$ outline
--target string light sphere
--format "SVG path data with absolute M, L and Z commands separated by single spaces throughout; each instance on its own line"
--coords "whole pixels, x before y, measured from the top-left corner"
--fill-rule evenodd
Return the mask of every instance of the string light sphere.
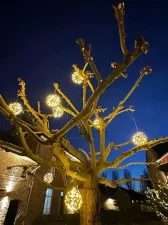
M 81 208 L 82 202 L 82 197 L 79 191 L 75 186 L 73 189 L 68 192 L 67 193 L 65 196 L 65 204 L 67 208 L 71 213 L 75 213 L 76 212 Z
M 79 72 L 74 72 L 72 75 L 72 81 L 77 84 L 81 84 L 82 83 L 84 79 Z
M 95 119 L 93 122 L 93 123 L 96 128 L 100 128 L 100 123 L 99 119 Z
M 52 109 L 53 111 L 53 116 L 56 118 L 58 118 L 62 116 L 64 112 L 61 108 L 62 107 L 58 106 Z
M 148 140 L 146 135 L 142 132 L 138 132 L 134 134 L 132 138 L 132 140 L 135 145 L 141 145 L 147 143 Z
M 47 96 L 46 101 L 47 105 L 52 108 L 56 107 L 57 106 L 61 103 L 61 100 L 59 96 L 55 94 L 51 94 Z
M 45 182 L 50 184 L 53 180 L 53 174 L 51 173 L 46 173 L 44 176 L 44 180 Z
M 20 103 L 16 102 L 12 103 L 10 103 L 9 106 L 10 110 L 12 111 L 14 115 L 19 115 L 23 110 L 22 105 Z

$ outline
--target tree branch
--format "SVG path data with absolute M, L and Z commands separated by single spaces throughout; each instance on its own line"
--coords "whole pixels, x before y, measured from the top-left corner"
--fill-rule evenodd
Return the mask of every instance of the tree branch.
M 156 162 L 152 161 L 154 162 L 133 162 L 126 164 L 125 164 L 121 166 L 117 166 L 116 168 L 118 169 L 122 169 L 128 167 L 132 165 L 147 165 L 156 164 Z
M 136 46 L 137 48 L 131 55 L 128 61 L 119 65 L 112 74 L 110 74 L 106 80 L 101 82 L 97 89 L 94 92 L 90 97 L 87 102 L 83 110 L 75 117 L 70 120 L 62 129 L 58 131 L 54 138 L 57 140 L 63 135 L 65 134 L 81 120 L 82 120 L 89 115 L 92 104 L 94 103 L 105 90 L 108 86 L 110 86 L 120 75 L 121 77 L 121 73 L 126 70 L 129 66 L 137 57 L 146 52 L 148 47 L 148 43 L 144 40 Z
M 67 175 L 71 176 L 76 179 L 82 181 L 86 182 L 90 182 L 91 178 L 91 175 L 86 173 L 78 172 L 80 171 L 75 171 L 71 168 L 71 164 L 69 158 L 67 157 L 65 151 L 64 153 L 64 149 L 61 148 L 58 143 L 55 143 L 53 146 L 52 150 L 55 155 L 60 159 L 64 166 L 66 170 L 67 174 Z
M 38 115 L 39 114 L 36 110 L 32 108 L 28 101 L 27 96 L 26 98 L 25 88 L 25 84 L 24 80 L 23 80 L 20 78 L 18 78 L 19 84 L 21 87 L 21 89 L 19 93 L 18 92 L 18 96 L 20 96 L 23 101 L 24 104 L 31 113 L 36 119 L 41 126 L 42 130 L 49 135 L 50 133 L 46 126 L 44 126 L 44 124 Z
M 48 187 L 56 191 L 63 191 L 63 188 L 59 187 L 56 187 L 51 184 L 50 184 L 46 182 L 37 175 L 34 173 L 30 173 L 32 172 L 28 171 L 27 174 L 34 177 L 39 181 L 44 184 Z
M 105 150 L 105 154 L 106 158 L 107 160 L 107 158 L 110 153 L 112 148 L 116 149 L 114 150 L 119 150 L 120 148 L 129 144 L 133 142 L 131 140 L 126 142 L 125 142 L 121 144 L 115 145 L 114 142 L 109 143 Z
M 119 31 L 120 42 L 122 53 L 123 51 L 124 56 L 127 56 L 129 53 L 126 46 L 125 41 L 126 35 L 124 29 L 124 3 L 122 2 L 123 3 L 119 3 L 115 5 L 113 5 L 113 7 L 115 11 L 115 15 L 118 23 Z
M 96 154 L 95 150 L 94 141 L 91 129 L 89 126 L 88 131 L 90 139 L 89 144 L 91 156 L 92 161 L 91 162 L 94 169 L 95 171 L 96 169 Z
M 11 143 L 9 143 L 5 141 L 0 140 L 0 147 L 6 151 L 10 151 L 11 152 L 22 156 L 24 151 L 23 147 L 18 146 Z
M 44 144 L 48 144 L 48 141 L 44 140 L 43 140 L 36 135 L 26 124 L 26 123 L 12 114 L 10 114 L 4 109 L 0 106 L 0 111 L 11 123 L 12 124 L 15 126 L 16 125 L 21 127 L 25 130 L 23 131 L 27 131 L 32 137 L 34 139 L 40 143 L 46 145 Z
M 61 90 L 59 87 L 58 83 L 54 83 L 54 87 L 56 90 L 67 103 L 70 107 L 71 106 L 72 109 L 78 114 L 79 114 L 79 112 L 70 100 Z
M 98 81 L 99 84 L 102 80 L 102 79 L 99 72 L 98 71 L 96 66 L 93 60 L 93 57 L 90 55 L 91 51 L 91 45 L 89 45 L 88 51 L 85 47 L 85 40 L 81 38 L 82 39 L 77 39 L 77 43 L 78 43 L 83 54 L 84 58 L 86 62 L 87 63 L 89 64 L 92 69 L 92 70 L 96 77 Z
M 105 161 L 105 133 L 104 124 L 104 120 L 101 118 L 99 118 L 100 127 L 99 132 L 100 130 L 100 146 L 101 160 L 104 161 Z
M 16 126 L 16 127 L 18 131 L 20 140 L 24 150 L 25 155 L 27 156 L 36 162 L 41 165 L 45 165 L 49 167 L 54 167 L 58 169 L 58 170 L 62 169 L 63 165 L 60 162 L 56 161 L 46 160 L 34 154 L 33 153 L 29 148 L 23 134 L 22 129 L 21 127 Z
M 137 87 L 138 87 L 141 81 L 144 76 L 145 75 L 146 75 L 152 72 L 152 71 L 151 67 L 147 66 L 145 68 L 140 71 L 140 75 L 139 77 L 131 89 L 126 96 L 121 102 L 120 100 L 119 106 L 118 104 L 117 108 L 113 109 L 115 110 L 107 116 L 106 119 L 109 118 L 109 119 L 106 124 L 105 127 L 107 127 L 110 122 L 120 113 L 120 110 L 121 112 L 125 111 L 129 111 L 127 110 L 122 110 L 124 107 L 123 105 L 128 99 L 134 91 L 136 88 Z M 130 108 L 129 109 L 130 111 Z
M 66 150 L 67 148 L 67 151 L 83 163 L 88 167 L 89 165 L 87 159 L 74 148 L 67 139 L 63 138 L 60 139 L 62 145 L 63 145 Z
M 120 163 L 134 154 L 140 151 L 144 150 L 148 150 L 154 146 L 168 141 L 168 137 L 162 137 L 164 138 L 155 139 L 150 141 L 145 144 L 138 146 L 135 147 L 125 152 L 119 156 L 112 162 L 107 162 L 105 167 L 106 169 L 110 168 L 114 168 L 118 167 Z
M 79 147 L 79 151 L 81 151 L 86 157 L 89 162 L 91 159 L 88 154 L 84 149 L 80 148 Z
M 85 80 L 84 79 L 83 88 L 83 108 L 84 108 L 86 103 L 87 89 L 87 84 Z
M 147 178 L 125 178 L 117 180 L 116 180 L 112 182 L 108 180 L 104 177 L 100 177 L 102 178 L 99 178 L 98 182 L 105 185 L 110 187 L 112 188 L 116 188 L 118 184 L 123 183 L 125 183 L 135 181 L 146 181 L 151 179 Z

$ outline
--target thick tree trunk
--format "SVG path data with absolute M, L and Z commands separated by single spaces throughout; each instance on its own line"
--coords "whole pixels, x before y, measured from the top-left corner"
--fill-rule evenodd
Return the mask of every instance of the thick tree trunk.
M 82 197 L 83 203 L 80 212 L 80 225 L 101 225 L 100 218 L 100 208 L 99 193 L 98 189 L 92 188 L 82 188 L 84 189 L 80 189 L 80 190 Z

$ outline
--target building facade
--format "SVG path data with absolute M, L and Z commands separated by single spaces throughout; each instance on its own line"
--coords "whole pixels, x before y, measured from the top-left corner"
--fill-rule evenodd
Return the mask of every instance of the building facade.
M 148 165 L 148 170 L 151 177 L 153 188 L 156 188 L 158 184 L 158 182 L 160 182 L 164 183 L 168 182 L 168 147 L 168 143 L 166 142 L 167 143 L 159 144 L 155 146 L 151 149 L 147 151 L 146 152 L 146 161 L 149 162 L 157 162 L 154 164 Z M 167 172 L 166 170 L 167 167 Z
M 35 170 L 34 173 L 43 180 L 44 175 L 49 172 L 53 174 L 52 186 L 62 189 L 65 184 L 65 179 L 64 175 L 58 169 L 54 168 L 49 168 L 45 166 L 38 166 L 35 162 L 31 160 L 26 157 L 21 156 L 11 152 L 6 152 L 4 149 L 0 148 L 0 160 L 1 158 L 0 168 L 0 225 L 13 225 L 11 224 L 22 225 L 20 224 L 28 225 L 32 224 L 32 222 L 38 218 L 42 218 L 44 219 L 49 216 L 53 218 L 60 217 L 63 213 L 63 191 L 56 191 L 49 188 L 44 184 L 33 176 L 25 175 L 28 167 L 30 171 Z M 39 155 L 43 158 L 53 160 L 59 160 L 53 156 L 49 148 L 45 146 L 36 144 L 31 141 L 28 146 Z

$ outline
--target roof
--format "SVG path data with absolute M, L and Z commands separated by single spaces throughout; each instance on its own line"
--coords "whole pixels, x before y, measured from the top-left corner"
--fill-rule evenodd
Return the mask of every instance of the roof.
M 168 142 L 164 142 L 166 143 L 162 143 L 157 145 L 153 147 L 153 149 L 156 153 L 158 157 L 158 160 L 160 158 L 168 152 Z
M 113 188 L 109 188 L 111 187 L 106 186 L 103 184 L 99 184 L 99 189 L 101 193 L 102 194 L 106 195 L 110 197 L 111 197 L 119 190 L 124 192 L 128 194 L 131 200 L 143 200 L 145 199 L 145 195 L 142 194 L 133 190 L 129 190 L 121 187 Z
M 0 130 L 0 140 L 12 143 L 12 144 L 19 145 L 18 141 L 16 137 L 16 131 L 15 133 L 13 129 L 9 130 L 11 131 L 4 131 Z
M 168 163 L 167 163 L 160 165 L 158 168 L 159 170 L 164 172 L 168 172 Z

